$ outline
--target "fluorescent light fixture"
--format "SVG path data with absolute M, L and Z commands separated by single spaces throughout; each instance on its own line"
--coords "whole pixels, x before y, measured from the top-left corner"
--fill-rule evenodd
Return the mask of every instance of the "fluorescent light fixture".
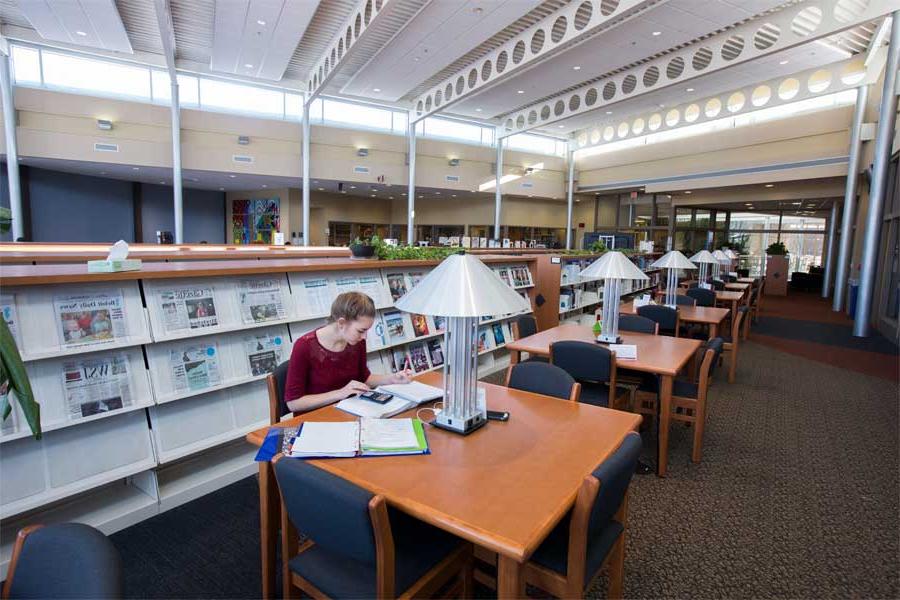
M 106 119 L 97 119 L 97 125 L 98 129 L 108 131 L 113 129 L 113 124 L 110 120 Z
M 517 90 L 517 94 L 524 94 L 524 90 Z
M 558 128 L 562 129 L 566 126 L 562 125 L 558 125 Z
M 769 183 L 771 184 L 766 184 L 765 186 L 766 188 L 770 188 L 774 187 L 774 184 L 773 184 Z
M 691 92 L 695 91 L 695 89 L 691 87 L 690 87 L 686 89 L 687 92 Z
M 661 35 L 661 31 L 653 31 L 652 34 L 653 36 L 657 36 Z
M 87 33 L 83 31 L 79 30 L 78 29 L 75 33 L 79 36 L 83 37 L 87 36 Z
M 260 187 L 265 188 L 269 187 L 267 185 L 267 184 L 261 184 L 263 185 Z
M 578 71 L 581 69 L 581 66 L 573 66 L 573 70 Z
M 261 26 L 265 26 L 266 25 L 266 21 L 262 20 L 257 20 L 257 24 Z
M 132 170 L 137 171 L 141 170 L 140 169 L 139 167 L 132 167 Z
M 789 63 L 789 60 L 785 59 L 786 60 L 781 60 L 779 63 L 779 65 L 785 65 Z
M 613 114 L 613 111 L 609 110 L 605 112 L 607 113 L 605 114 L 609 115 Z
M 376 94 L 377 93 L 381 92 L 381 89 L 379 88 L 373 88 L 373 90 Z

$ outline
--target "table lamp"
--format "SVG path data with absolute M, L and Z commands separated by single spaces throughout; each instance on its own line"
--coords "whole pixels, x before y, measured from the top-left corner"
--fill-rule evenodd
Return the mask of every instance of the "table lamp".
M 594 278 L 602 278 L 604 281 L 602 309 L 602 330 L 596 341 L 611 343 L 619 343 L 618 330 L 619 304 L 621 293 L 620 285 L 622 280 L 633 280 L 646 281 L 650 278 L 621 252 L 609 251 L 594 262 L 581 272 L 581 277 Z
M 437 427 L 465 435 L 486 424 L 486 415 L 477 405 L 478 329 L 480 317 L 484 316 L 517 313 L 531 309 L 530 303 L 516 292 L 476 256 L 461 252 L 446 258 L 433 270 L 420 280 L 418 284 L 395 302 L 395 307 L 406 312 L 446 317 L 444 337 L 445 359 L 443 367 L 444 402 L 442 410 L 433 423 Z
M 714 265 L 718 264 L 718 262 L 712 253 L 705 249 L 698 252 L 690 258 L 691 262 L 699 265 L 699 273 L 698 280 L 702 283 L 706 283 L 710 264 Z
M 714 269 L 714 278 L 722 280 L 721 273 L 721 267 L 726 265 L 726 272 L 730 271 L 727 267 L 730 267 L 731 260 L 720 248 L 712 253 L 717 262 Z
M 678 270 L 692 270 L 698 268 L 680 252 L 676 250 L 671 250 L 654 262 L 650 266 L 667 270 L 667 284 L 665 298 L 665 305 L 675 309 L 676 303 L 675 299 L 678 280 L 677 274 Z

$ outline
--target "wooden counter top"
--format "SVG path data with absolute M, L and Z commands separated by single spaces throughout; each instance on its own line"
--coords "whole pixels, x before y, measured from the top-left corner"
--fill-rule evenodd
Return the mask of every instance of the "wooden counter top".
M 350 258 L 350 252 L 347 247 L 321 247 L 215 244 L 186 244 L 170 245 L 148 244 L 129 244 L 129 257 L 150 261 L 189 260 L 233 260 L 324 257 L 337 257 Z M 43 243 L 22 242 L 18 243 L 0 243 L 0 264 L 79 263 L 94 260 L 105 259 L 112 244 L 78 243 Z
M 396 268 L 428 267 L 437 265 L 440 261 L 434 260 L 402 260 L 398 261 L 356 260 L 349 258 L 325 258 L 293 258 L 262 260 L 150 262 L 144 264 L 141 270 L 113 273 L 87 273 L 87 264 L 0 265 L 0 286 L 27 285 L 40 285 L 66 283 L 186 278 L 295 272 L 310 272 Z M 479 255 L 482 260 L 489 263 L 529 263 L 536 259 L 531 256 L 513 256 Z

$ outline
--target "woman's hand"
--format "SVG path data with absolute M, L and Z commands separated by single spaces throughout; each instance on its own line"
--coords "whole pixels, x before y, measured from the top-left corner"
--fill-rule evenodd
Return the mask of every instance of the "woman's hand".
M 391 380 L 391 384 L 405 384 L 411 382 L 412 371 L 408 369 L 404 369 L 393 374 Z
M 339 390 L 342 394 L 341 398 L 346 398 L 353 395 L 370 391 L 370 387 L 364 383 L 354 380 L 352 380 Z

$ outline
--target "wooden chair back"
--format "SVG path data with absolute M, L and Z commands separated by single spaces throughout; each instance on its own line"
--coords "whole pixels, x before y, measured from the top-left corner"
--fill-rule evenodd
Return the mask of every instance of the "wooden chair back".
M 291 412 L 288 408 L 284 400 L 284 391 L 290 360 L 283 362 L 271 373 L 266 378 L 268 394 L 270 422 L 270 425 L 278 424 L 283 416 Z

